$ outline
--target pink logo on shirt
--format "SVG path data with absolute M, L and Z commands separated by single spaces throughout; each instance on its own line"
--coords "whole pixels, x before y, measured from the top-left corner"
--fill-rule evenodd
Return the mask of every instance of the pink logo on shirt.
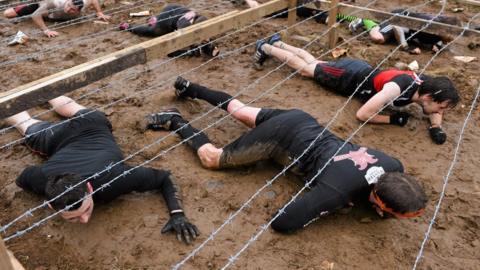
M 363 170 L 367 168 L 368 164 L 373 164 L 377 162 L 379 160 L 374 157 L 374 156 L 367 153 L 367 148 L 363 147 L 362 147 L 357 151 L 351 151 L 350 150 L 348 154 L 341 155 L 334 157 L 334 162 L 339 161 L 347 159 L 349 159 L 353 161 L 355 166 L 359 166 L 358 167 L 359 170 Z

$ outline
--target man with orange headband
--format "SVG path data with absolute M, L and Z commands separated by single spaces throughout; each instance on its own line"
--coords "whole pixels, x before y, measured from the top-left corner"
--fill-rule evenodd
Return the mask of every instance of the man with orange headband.
M 223 169 L 253 164 L 258 161 L 271 159 L 285 166 L 300 158 L 290 169 L 294 173 L 302 176 L 306 183 L 312 180 L 310 191 L 294 201 L 272 224 L 273 229 L 286 233 L 301 229 L 316 219 L 338 209 L 351 205 L 356 201 L 369 199 L 382 217 L 387 213 L 399 218 L 408 217 L 415 217 L 421 214 L 427 201 L 424 191 L 415 178 L 404 173 L 402 164 L 396 159 L 382 152 L 350 143 L 342 147 L 343 141 L 322 126 L 310 115 L 300 110 L 294 109 L 289 110 L 258 108 L 248 106 L 226 93 L 212 90 L 179 77 L 175 83 L 176 93 L 180 98 L 202 99 L 231 113 L 233 117 L 253 129 L 223 148 L 216 148 L 204 133 L 200 132 L 188 124 L 176 109 L 170 109 L 147 116 L 147 128 L 155 130 L 177 130 L 181 137 L 185 139 L 195 135 L 188 143 L 196 152 L 204 167 L 211 169 Z M 322 174 L 316 174 L 324 168 Z M 340 148 L 339 154 L 334 153 Z M 310 149 L 306 151 L 310 144 Z

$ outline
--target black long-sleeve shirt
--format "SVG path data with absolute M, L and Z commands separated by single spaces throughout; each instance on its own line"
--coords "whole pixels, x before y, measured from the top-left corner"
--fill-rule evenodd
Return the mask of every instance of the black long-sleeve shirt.
M 16 180 L 17 185 L 24 189 L 45 196 L 45 188 L 49 177 L 66 173 L 75 173 L 81 175 L 84 179 L 97 173 L 124 158 L 111 132 L 111 124 L 102 112 L 94 112 L 82 117 L 78 118 L 57 128 L 50 134 L 43 132 L 33 136 L 26 141 L 32 149 L 46 149 L 46 154 L 51 157 L 41 165 L 27 167 Z M 151 168 L 140 167 L 117 179 L 93 195 L 94 202 L 106 203 L 121 195 L 129 193 L 133 191 L 142 192 L 154 190 L 159 190 L 162 194 L 170 211 L 182 209 L 177 187 L 171 178 L 170 172 Z M 133 167 L 120 163 L 109 170 L 89 180 L 95 191 L 111 180 Z

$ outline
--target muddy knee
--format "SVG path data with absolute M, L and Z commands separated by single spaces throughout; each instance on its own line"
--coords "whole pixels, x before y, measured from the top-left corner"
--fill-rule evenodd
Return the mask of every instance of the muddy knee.
M 4 12 L 4 16 L 7 18 L 12 18 L 17 17 L 17 14 L 13 8 L 8 8 L 10 9 L 6 9 Z

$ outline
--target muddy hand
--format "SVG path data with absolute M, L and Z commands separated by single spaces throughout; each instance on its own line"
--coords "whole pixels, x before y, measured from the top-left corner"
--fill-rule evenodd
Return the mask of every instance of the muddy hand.
M 59 33 L 58 32 L 47 29 L 45 31 L 44 29 L 44 34 L 48 37 L 55 37 L 59 35 Z
M 111 16 L 103 14 L 102 12 L 98 12 L 97 15 L 98 18 L 102 20 L 107 21 L 111 18 Z

